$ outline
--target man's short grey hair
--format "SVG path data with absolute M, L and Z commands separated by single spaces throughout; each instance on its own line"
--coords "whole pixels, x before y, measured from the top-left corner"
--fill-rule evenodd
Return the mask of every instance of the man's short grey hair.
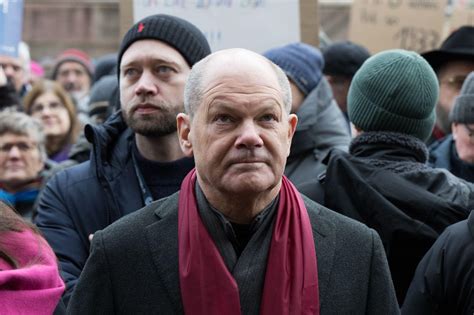
M 43 161 L 46 161 L 47 157 L 45 145 L 45 137 L 44 130 L 43 126 L 40 121 L 24 113 L 5 110 L 5 111 L 0 112 L 0 136 L 9 133 L 17 135 L 25 136 L 29 137 L 35 141 L 41 154 Z
M 193 117 L 199 105 L 201 104 L 203 95 L 203 88 L 202 84 L 207 67 L 206 66 L 209 62 L 211 58 L 208 56 L 197 63 L 193 66 L 186 82 L 184 94 L 184 105 L 186 113 L 192 117 Z M 288 114 L 290 113 L 292 104 L 292 98 L 290 84 L 288 78 L 281 68 L 269 60 L 262 56 L 260 56 L 266 60 L 275 72 L 283 97 L 284 107 Z

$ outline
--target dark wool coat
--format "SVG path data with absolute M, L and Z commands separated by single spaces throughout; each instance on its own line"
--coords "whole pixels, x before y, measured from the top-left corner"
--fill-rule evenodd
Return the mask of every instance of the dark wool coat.
M 448 227 L 438 239 L 419 264 L 414 278 L 408 291 L 402 310 L 403 314 L 414 314 L 418 315 L 429 314 L 455 314 L 470 315 L 474 314 L 474 212 L 471 213 L 468 219 Z
M 351 142 L 350 154 L 342 152 L 332 152 L 328 159 L 328 167 L 323 184 L 308 184 L 301 188 L 301 192 L 317 199 L 323 197 L 325 206 L 335 211 L 364 223 L 378 232 L 385 248 L 399 302 L 401 304 L 420 260 L 447 226 L 467 218 L 470 210 L 474 208 L 474 185 L 460 179 L 443 169 L 434 169 L 426 165 L 428 154 L 425 144 L 416 138 L 398 133 L 372 132 L 365 132 Z
M 184 314 L 179 285 L 178 256 L 178 193 L 160 200 L 118 221 L 94 236 L 91 254 L 69 305 L 68 314 Z M 317 259 L 321 314 L 398 314 L 399 310 L 382 245 L 376 232 L 357 222 L 327 209 L 304 197 L 304 201 L 312 224 Z
M 11 83 L 2 86 L 0 86 L 0 110 L 8 109 L 15 110 L 22 110 L 22 103 L 20 98 L 17 94 L 14 87 Z

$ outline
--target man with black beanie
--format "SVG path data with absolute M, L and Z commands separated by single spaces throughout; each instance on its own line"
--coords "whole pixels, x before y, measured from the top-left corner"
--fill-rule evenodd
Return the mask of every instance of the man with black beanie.
M 167 196 L 179 190 L 182 179 L 194 166 L 193 158 L 185 158 L 180 148 L 176 131 L 176 115 L 183 110 L 184 85 L 192 66 L 210 53 L 209 44 L 199 29 L 189 22 L 173 16 L 158 14 L 143 19 L 131 27 L 123 39 L 118 54 L 118 74 L 121 109 L 100 126 L 86 126 L 85 134 L 92 147 L 91 160 L 58 173 L 48 183 L 39 203 L 36 223 L 41 230 L 59 258 L 63 278 L 67 287 L 63 301 L 67 304 L 89 254 L 90 240 L 95 232 L 104 228 L 118 219 L 145 206 L 153 201 Z
M 349 41 L 340 41 L 332 44 L 323 50 L 323 55 L 325 62 L 323 73 L 330 85 L 335 99 L 339 107 L 343 113 L 349 126 L 349 120 L 347 112 L 347 96 L 352 79 L 357 71 L 370 56 L 369 52 L 365 47 Z

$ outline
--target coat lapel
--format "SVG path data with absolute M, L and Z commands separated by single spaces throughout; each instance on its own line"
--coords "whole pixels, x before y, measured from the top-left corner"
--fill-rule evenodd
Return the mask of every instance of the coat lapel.
M 179 283 L 178 254 L 178 196 L 176 193 L 154 211 L 158 221 L 146 227 L 146 235 L 148 247 L 154 264 L 160 279 L 168 296 L 172 303 L 176 314 L 180 314 L 184 313 L 181 298 Z
M 178 194 L 175 194 L 162 203 L 155 211 L 157 221 L 146 227 L 146 235 L 148 247 L 154 264 L 160 279 L 177 314 L 184 313 L 179 285 L 178 252 Z M 320 298 L 321 305 L 323 304 L 327 295 L 330 277 L 332 270 L 336 238 L 335 227 L 333 223 L 323 217 L 319 208 L 311 207 L 314 211 L 308 211 L 311 221 L 316 251 L 318 267 L 318 275 Z
M 328 291 L 330 276 L 332 271 L 336 238 L 335 228 L 334 224 L 323 217 L 319 208 L 315 211 L 308 211 L 311 221 L 317 258 L 319 291 L 320 299 L 320 305 L 324 304 Z

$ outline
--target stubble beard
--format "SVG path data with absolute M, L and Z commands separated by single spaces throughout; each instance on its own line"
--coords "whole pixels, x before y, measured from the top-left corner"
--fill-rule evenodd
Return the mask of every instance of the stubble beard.
M 161 109 L 148 115 L 141 115 L 139 119 L 134 110 L 126 112 L 123 112 L 124 119 L 127 125 L 136 133 L 146 137 L 161 137 L 177 132 L 176 118 L 177 114 L 181 112 L 185 105 L 179 106 L 172 105 L 162 102 L 157 106 Z

